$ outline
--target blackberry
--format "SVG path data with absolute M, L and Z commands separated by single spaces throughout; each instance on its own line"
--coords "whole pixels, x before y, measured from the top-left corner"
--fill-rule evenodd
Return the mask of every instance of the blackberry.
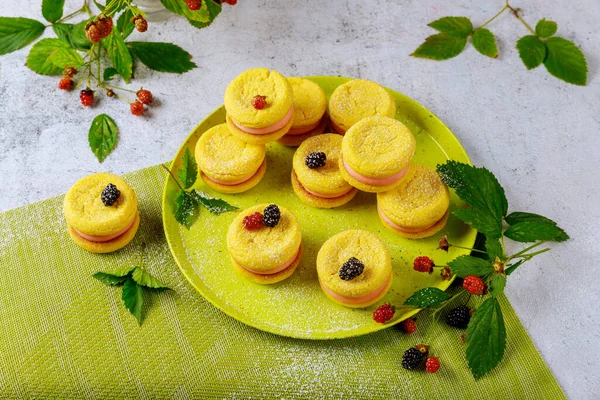
M 463 329 L 467 327 L 471 317 L 469 308 L 465 306 L 459 306 L 449 311 L 445 318 L 445 322 L 450 326 Z
M 104 189 L 101 194 L 101 198 L 104 205 L 107 206 L 111 206 L 116 202 L 120 195 L 120 192 L 114 184 L 110 183 L 104 188 Z
M 405 351 L 402 358 L 402 367 L 409 370 L 413 370 L 418 368 L 422 363 L 424 359 L 424 355 L 417 349 L 413 347 Z
M 314 169 L 319 168 L 325 166 L 326 162 L 326 154 L 323 152 L 311 152 L 305 159 L 305 164 L 309 167 L 307 168 Z
M 338 274 L 341 279 L 346 281 L 351 280 L 363 273 L 364 269 L 364 265 L 361 261 L 354 257 L 352 257 L 342 265 L 339 270 Z
M 275 227 L 279 223 L 281 214 L 279 209 L 277 205 L 271 204 L 264 209 L 263 214 L 263 222 L 265 226 L 270 227 Z

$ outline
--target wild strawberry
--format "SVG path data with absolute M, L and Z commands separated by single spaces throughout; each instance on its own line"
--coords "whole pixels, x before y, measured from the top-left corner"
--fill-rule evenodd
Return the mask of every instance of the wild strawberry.
M 426 256 L 420 256 L 415 258 L 413 267 L 416 271 L 421 272 L 433 273 L 433 268 L 435 265 L 432 259 Z
M 85 89 L 80 91 L 80 100 L 82 105 L 88 107 L 92 105 L 94 100 L 94 91 L 93 91 L 88 87 Z
M 66 67 L 64 70 L 64 75 L 71 78 L 77 74 L 78 72 L 76 68 L 72 67 Z
M 263 220 L 263 216 L 260 212 L 256 212 L 252 214 L 245 217 L 244 217 L 243 221 L 243 225 L 246 230 L 252 231 L 257 230 L 264 226 Z
M 452 276 L 452 272 L 450 268 L 451 267 L 445 266 L 447 267 L 443 267 L 440 272 L 440 277 L 441 275 L 442 280 L 450 280 L 451 276 Z
M 152 103 L 153 101 L 153 96 L 151 92 L 147 90 L 143 89 L 142 89 L 137 92 L 137 96 L 140 101 L 144 104 L 148 105 Z
M 70 77 L 66 76 L 59 81 L 58 87 L 60 90 L 64 90 L 67 91 L 71 89 L 72 85 L 72 80 Z
M 142 32 L 146 32 L 148 28 L 148 23 L 141 15 L 137 15 L 130 21 L 134 24 L 137 31 Z
M 112 18 L 108 16 L 102 16 L 98 18 L 96 22 L 96 26 L 98 27 L 101 38 L 104 38 L 108 36 L 112 32 L 113 24 Z
M 463 286 L 470 294 L 475 295 L 481 295 L 485 293 L 487 289 L 486 285 L 480 277 L 470 275 L 464 278 Z
M 133 115 L 137 116 L 141 116 L 144 112 L 144 107 L 142 103 L 137 100 L 131 103 L 130 104 L 130 110 Z
M 440 367 L 440 363 L 438 358 L 436 357 L 428 357 L 426 361 L 426 371 L 429 373 L 434 373 L 438 371 Z
M 395 308 L 388 303 L 385 303 L 381 305 L 373 312 L 373 320 L 379 323 L 385 323 L 393 318 L 395 312 Z
M 97 26 L 95 22 L 91 21 L 86 25 L 85 32 L 85 34 L 88 39 L 89 40 L 93 43 L 98 43 L 102 38 L 101 31 L 99 27 Z
M 267 97 L 258 95 L 254 97 L 252 101 L 252 105 L 255 109 L 260 110 L 264 109 L 266 105 L 266 98 Z
M 186 3 L 188 8 L 193 11 L 199 10 L 200 9 L 202 5 L 202 1 L 200 0 L 185 0 Z
M 407 333 L 410 334 L 416 332 L 417 328 L 416 324 L 414 319 L 410 318 L 409 318 L 402 322 L 402 330 Z

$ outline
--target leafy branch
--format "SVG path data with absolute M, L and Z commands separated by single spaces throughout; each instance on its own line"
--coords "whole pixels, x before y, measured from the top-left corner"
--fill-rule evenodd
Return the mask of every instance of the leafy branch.
M 493 17 L 475 29 L 472 23 L 467 17 L 458 17 L 452 16 L 444 17 L 430 23 L 430 27 L 440 32 L 426 38 L 425 42 L 416 49 L 412 56 L 437 60 L 446 60 L 457 56 L 465 49 L 469 36 L 476 50 L 486 56 L 493 58 L 498 57 L 498 50 L 494 34 L 486 27 L 504 13 L 508 11 L 529 31 L 530 35 L 523 36 L 517 41 L 516 46 L 521 59 L 528 70 L 534 69 L 543 63 L 548 72 L 557 78 L 572 84 L 585 86 L 587 81 L 587 64 L 584 54 L 573 42 L 558 36 L 554 36 L 557 31 L 557 23 L 546 19 L 539 20 L 534 30 L 520 15 L 520 9 L 512 7 L 507 0 L 503 8 L 498 11 Z

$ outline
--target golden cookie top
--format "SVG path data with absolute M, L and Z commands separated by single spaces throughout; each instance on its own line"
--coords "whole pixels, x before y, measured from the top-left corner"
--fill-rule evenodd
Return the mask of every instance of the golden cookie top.
M 102 236 L 113 234 L 122 230 L 133 221 L 137 213 L 137 197 L 132 188 L 121 177 L 108 173 L 96 173 L 83 178 L 76 182 L 65 195 L 63 208 L 68 224 L 75 229 L 87 235 Z M 115 184 L 121 195 L 112 206 L 107 206 L 102 202 L 101 193 L 109 183 Z
M 316 83 L 306 79 L 291 76 L 288 80 L 292 88 L 293 94 L 294 114 L 292 128 L 312 125 L 319 122 L 325 113 L 327 105 L 327 101 L 325 91 Z
M 255 68 L 246 71 L 237 76 L 228 86 L 225 93 L 224 104 L 228 114 L 235 122 L 249 128 L 263 128 L 274 124 L 285 117 L 293 103 L 293 94 L 291 86 L 287 79 L 276 71 L 270 71 L 266 68 Z M 266 96 L 266 107 L 260 110 L 255 109 L 252 104 L 254 96 Z

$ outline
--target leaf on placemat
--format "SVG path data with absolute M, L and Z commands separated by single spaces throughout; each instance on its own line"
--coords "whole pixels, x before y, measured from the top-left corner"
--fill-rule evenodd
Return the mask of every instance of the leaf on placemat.
M 569 83 L 582 86 L 586 85 L 587 79 L 587 63 L 583 52 L 572 42 L 560 37 L 551 37 L 546 40 L 545 44 L 547 49 L 547 56 L 544 61 L 544 65 L 550 74 Z
M 476 379 L 483 376 L 494 368 L 502 359 L 506 345 L 506 332 L 501 308 L 497 298 L 490 297 L 476 309 L 469 323 L 466 334 L 466 357 L 469 368 Z
M 89 50 L 92 45 L 85 35 L 85 26 L 89 20 L 86 20 L 79 23 L 75 24 L 56 23 L 52 25 L 53 30 L 59 39 L 63 40 L 68 42 L 72 48 L 80 50 Z
M 134 16 L 132 10 L 128 8 L 118 17 L 116 26 L 117 30 L 121 34 L 123 38 L 127 38 L 131 34 L 135 27 L 131 20 Z
M 490 273 L 494 271 L 493 267 L 490 261 L 468 255 L 462 255 L 449 262 L 448 264 L 452 270 L 453 273 L 462 278 L 472 275 L 480 277 Z
M 115 286 L 123 283 L 128 279 L 127 275 L 123 276 L 120 276 L 102 272 L 98 272 L 93 275 L 94 278 L 107 285 L 111 286 Z
M 516 46 L 519 52 L 519 56 L 528 70 L 536 68 L 543 62 L 546 55 L 546 46 L 539 38 L 533 35 L 529 35 L 523 37 L 518 40 Z
M 504 233 L 505 236 L 517 242 L 534 242 L 539 240 L 548 241 L 554 241 L 561 242 L 569 239 L 569 237 L 563 230 L 553 223 L 542 221 L 527 221 L 523 222 L 520 222 L 510 226 Z
M 490 281 L 489 288 L 489 294 L 493 297 L 497 297 L 504 292 L 504 290 L 506 283 L 506 275 L 504 274 L 494 274 L 491 279 Z
M 405 304 L 421 308 L 430 307 L 437 307 L 445 301 L 450 297 L 447 293 L 437 288 L 431 287 L 427 287 L 419 290 L 409 297 L 405 302 Z
M 183 73 L 197 67 L 195 63 L 191 61 L 191 55 L 180 47 L 171 43 L 145 42 L 128 42 L 127 44 L 133 55 L 137 57 L 141 62 L 151 69 L 162 72 L 177 73 Z
M 180 190 L 175 198 L 173 205 L 173 213 L 175 218 L 180 224 L 189 229 L 198 217 L 199 215 L 199 206 L 198 202 L 194 196 L 184 190 Z
M 152 276 L 151 274 L 136 266 L 133 270 L 132 277 L 134 281 L 141 285 L 151 289 L 155 289 L 158 291 L 171 290 L 160 281 Z
M 62 17 L 63 13 L 64 4 L 65 0 L 42 0 L 42 15 L 48 22 L 53 23 L 57 21 Z
M 452 58 L 461 53 L 467 42 L 467 38 L 455 36 L 448 33 L 440 33 L 428 37 L 424 43 L 419 46 L 411 56 L 436 60 L 444 60 Z
M 491 237 L 486 235 L 485 248 L 490 260 L 493 261 L 497 258 L 503 259 L 503 250 L 500 241 L 496 238 Z
M 498 49 L 496 43 L 495 37 L 491 31 L 485 28 L 480 28 L 475 31 L 472 36 L 472 41 L 473 45 L 477 51 L 484 55 L 495 59 L 498 55 Z
M 137 283 L 132 277 L 128 277 L 128 279 L 126 280 L 122 290 L 122 298 L 125 306 L 136 319 L 140 326 L 142 322 L 142 317 L 143 295 L 142 286 Z
M 183 158 L 182 164 L 182 168 L 179 168 L 177 172 L 184 189 L 188 189 L 193 186 L 197 179 L 198 170 L 196 161 L 189 148 L 186 147 Z
M 83 61 L 80 55 L 66 42 L 59 39 L 47 38 L 39 41 L 33 46 L 27 58 L 26 65 L 36 73 L 46 75 L 59 75 L 63 73 L 65 66 L 78 67 L 82 65 Z
M 537 214 L 524 212 L 513 212 L 505 217 L 505 221 L 510 225 L 514 225 L 521 222 L 538 222 L 552 224 L 557 226 L 556 222 L 550 219 Z M 555 236 L 554 240 L 558 242 L 564 241 L 569 239 L 569 236 L 561 228 L 562 234 Z
M 451 16 L 441 18 L 430 23 L 429 26 L 441 32 L 450 34 L 456 36 L 465 38 L 469 36 L 473 31 L 473 26 L 470 20 L 466 17 L 461 16 L 457 17 Z
M 106 48 L 108 57 L 123 79 L 127 83 L 129 83 L 132 73 L 133 61 L 130 53 L 123 39 L 117 31 L 114 28 L 109 36 L 101 40 L 102 45 Z
M 519 266 L 525 262 L 525 260 L 520 260 L 506 267 L 505 272 L 506 276 L 510 276 Z
M 18 18 L 0 17 L 0 55 L 7 54 L 24 47 L 42 34 L 46 27 L 40 22 L 32 19 L 22 18 Z
M 105 114 L 99 114 L 93 121 L 89 130 L 88 139 L 90 147 L 100 162 L 102 162 L 114 148 L 117 142 L 118 136 L 118 129 L 113 119 Z
M 492 237 L 499 238 L 501 235 L 501 223 L 492 215 L 488 212 L 475 209 L 457 209 L 452 213 L 457 217 L 464 222 L 470 225 L 478 231 Z
M 222 5 L 212 0 L 204 0 L 203 5 L 206 4 L 207 9 L 209 17 L 208 22 L 203 22 L 191 20 L 188 20 L 193 27 L 200 28 L 204 28 L 212 24 L 214 20 L 220 13 L 222 9 Z
M 191 21 L 196 21 L 204 23 L 208 23 L 210 20 L 209 10 L 205 0 L 203 1 L 200 9 L 195 11 L 190 10 L 187 6 L 184 0 L 161 0 L 161 2 L 165 8 L 174 13 L 183 16 Z
M 198 203 L 204 207 L 213 214 L 218 215 L 227 212 L 233 211 L 239 208 L 230 204 L 224 200 L 213 197 L 203 192 L 195 190 L 192 190 L 192 194 L 195 198 Z
M 542 38 L 547 38 L 555 34 L 557 30 L 557 23 L 553 21 L 544 19 L 541 19 L 537 24 L 535 30 L 537 35 Z
M 112 80 L 115 75 L 118 75 L 118 71 L 113 67 L 109 67 L 105 69 L 103 73 L 103 78 L 105 81 L 109 81 Z

